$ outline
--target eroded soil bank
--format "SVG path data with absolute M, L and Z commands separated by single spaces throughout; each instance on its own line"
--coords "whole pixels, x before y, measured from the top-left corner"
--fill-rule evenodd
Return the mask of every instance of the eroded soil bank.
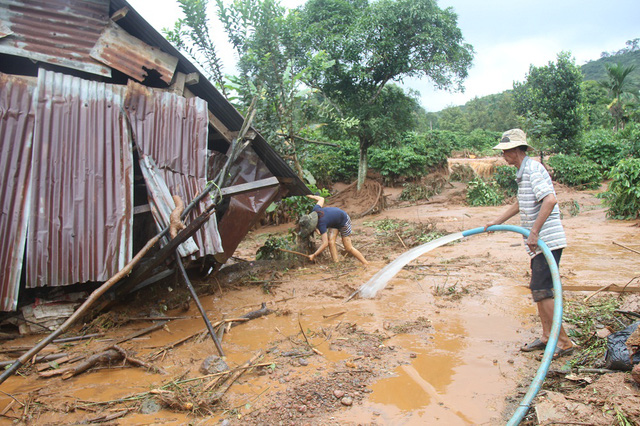
M 386 189 L 388 210 L 355 220 L 353 242 L 371 263 L 367 269 L 345 256 L 339 264 L 331 264 L 328 254 L 315 264 L 254 261 L 256 251 L 270 235 L 285 235 L 293 224 L 262 228 L 251 233 L 236 253 L 238 263 L 222 270 L 218 275 L 195 282 L 211 322 L 239 317 L 265 304 L 274 312 L 231 328 L 222 340 L 228 366 L 238 367 L 261 351 L 258 367 L 245 371 L 220 398 L 210 393 L 214 377 L 199 371 L 203 360 L 217 351 L 203 330 L 205 325 L 180 284 L 169 283 L 136 295 L 135 299 L 104 316 L 91 327 L 105 334 L 88 342 L 59 344 L 49 350 L 76 354 L 89 353 L 154 323 L 140 320 L 125 322 L 125 318 L 164 315 L 175 317 L 158 330 L 120 345 L 127 353 L 162 369 L 165 375 L 118 362 L 64 380 L 60 377 L 40 378 L 34 366 L 3 383 L 0 407 L 2 423 L 57 424 L 109 421 L 115 424 L 315 424 L 439 424 L 444 425 L 503 424 L 511 417 L 539 363 L 537 355 L 519 352 L 520 345 L 535 338 L 540 329 L 528 289 L 528 259 L 520 235 L 509 233 L 480 234 L 439 248 L 410 263 L 374 299 L 355 299 L 345 304 L 346 297 L 411 245 L 410 239 L 427 226 L 446 234 L 484 225 L 506 207 L 469 207 L 463 204 L 463 187 L 449 184 L 444 192 L 427 202 L 416 204 L 397 201 L 398 190 Z M 561 274 L 565 287 L 624 285 L 637 276 L 638 255 L 612 242 L 638 250 L 638 227 L 632 223 L 605 219 L 606 212 L 592 192 L 576 192 L 560 186 L 558 192 L 569 242 L 562 259 Z M 549 405 L 546 421 L 610 424 L 616 420 L 614 406 L 639 406 L 640 391 L 625 372 L 606 375 L 579 376 L 582 385 L 567 387 L 563 393 L 543 391 L 536 403 Z M 3 351 L 10 347 L 29 346 L 38 339 L 37 335 L 3 343 Z M 379 224 L 386 220 L 405 224 L 392 232 L 381 232 Z M 565 297 L 583 299 L 592 292 L 568 291 Z M 569 359 L 554 360 L 552 370 L 561 370 Z M 625 303 L 632 307 L 637 297 L 628 295 Z M 197 336 L 171 348 L 166 347 L 190 336 Z M 574 392 L 590 392 L 588 398 Z M 526 422 L 536 423 L 532 414 Z

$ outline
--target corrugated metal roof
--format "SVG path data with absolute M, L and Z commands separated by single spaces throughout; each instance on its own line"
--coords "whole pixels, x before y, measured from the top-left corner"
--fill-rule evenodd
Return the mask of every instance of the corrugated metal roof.
M 148 71 L 152 69 L 158 72 L 161 80 L 168 84 L 171 83 L 178 62 L 177 58 L 149 45 L 130 35 L 113 22 L 109 22 L 90 54 L 95 59 L 112 67 L 141 82 L 147 77 Z
M 29 190 L 30 186 L 32 141 L 34 122 L 34 113 L 32 103 L 33 87 L 19 77 L 0 74 L 0 150 L 1 154 L 0 159 L 0 203 L 0 311 L 16 311 L 27 229 Z
M 188 87 L 193 93 L 207 101 L 209 110 L 231 131 L 239 131 L 244 120 L 242 116 L 224 97 L 200 71 L 200 70 L 185 57 L 159 33 L 125 0 L 111 0 L 111 6 L 110 13 L 114 13 L 125 6 L 130 9 L 126 16 L 118 21 L 118 24 L 130 34 L 150 45 L 159 47 L 163 51 L 179 59 L 177 70 L 186 74 L 197 72 L 200 76 L 199 83 Z M 277 177 L 289 178 L 285 184 L 289 191 L 289 195 L 303 195 L 310 194 L 309 190 L 296 174 L 259 133 L 252 143 L 254 150 L 263 160 L 273 175 Z
M 89 54 L 109 20 L 109 0 L 0 0 L 0 19 L 13 33 L 0 39 L 0 52 L 29 58 L 35 60 L 60 65 L 74 69 L 110 77 L 112 69 L 91 58 Z
M 36 95 L 36 119 L 33 147 L 33 182 L 26 255 L 26 286 L 30 288 L 44 286 L 59 286 L 92 281 L 105 281 L 125 266 L 132 256 L 133 188 L 133 172 L 131 138 L 121 112 L 124 87 L 89 81 L 63 74 L 40 70 Z
M 130 80 L 128 86 L 124 107 L 130 120 L 135 142 L 140 152 L 141 157 L 147 156 L 151 157 L 171 194 L 180 196 L 186 205 L 207 185 L 207 148 L 208 122 L 206 102 L 199 98 L 186 98 L 167 92 L 147 88 Z M 194 235 L 199 251 L 196 256 L 214 255 L 222 252 L 222 245 L 215 221 L 210 219 L 204 227 Z M 158 221 L 160 229 L 170 222 L 168 216 Z M 160 194 L 151 192 L 155 203 L 163 203 Z M 199 207 L 192 212 L 191 219 L 202 213 L 203 209 Z M 141 167 L 146 167 L 145 162 L 141 161 Z M 209 198 L 205 198 L 207 204 L 211 202 Z M 162 214 L 158 209 L 157 213 Z

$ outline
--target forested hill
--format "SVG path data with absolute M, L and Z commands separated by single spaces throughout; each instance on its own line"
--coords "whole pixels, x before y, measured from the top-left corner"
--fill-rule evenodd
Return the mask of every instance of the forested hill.
M 601 81 L 606 79 L 606 73 L 605 64 L 621 64 L 625 66 L 635 65 L 636 69 L 628 76 L 632 85 L 638 87 L 640 86 L 640 50 L 633 51 L 627 52 L 606 57 L 601 58 L 597 60 L 591 61 L 579 67 L 584 75 L 584 81 L 590 80 Z

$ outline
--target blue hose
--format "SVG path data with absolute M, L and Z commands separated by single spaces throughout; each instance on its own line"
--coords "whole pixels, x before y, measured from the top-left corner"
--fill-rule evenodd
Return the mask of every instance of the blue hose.
M 559 335 L 562 319 L 562 290 L 559 272 L 556 262 L 549 248 L 542 240 L 538 240 L 538 244 L 548 263 L 552 277 L 555 296 L 554 301 L 554 308 L 553 321 L 549 339 L 546 346 L 540 366 L 526 394 L 512 417 L 506 425 L 519 425 L 522 420 L 530 408 L 531 403 L 539 391 L 545 378 L 553 358 Z M 526 239 L 529 235 L 529 231 L 521 227 L 509 225 L 495 225 L 487 228 L 487 231 L 509 231 L 522 234 Z M 485 232 L 484 227 L 480 227 L 461 232 L 464 237 L 465 237 Z

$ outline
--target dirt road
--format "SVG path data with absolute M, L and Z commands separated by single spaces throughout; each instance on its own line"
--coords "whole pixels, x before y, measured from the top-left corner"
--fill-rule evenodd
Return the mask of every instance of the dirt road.
M 539 362 L 535 354 L 524 354 L 517 349 L 537 336 L 539 327 L 528 289 L 528 259 L 520 235 L 505 232 L 477 235 L 435 250 L 410 263 L 373 299 L 355 299 L 345 304 L 345 298 L 386 264 L 395 259 L 426 226 L 446 234 L 484 225 L 506 207 L 469 207 L 463 204 L 462 187 L 456 185 L 423 204 L 399 203 L 397 190 L 387 189 L 389 210 L 354 221 L 353 243 L 372 264 L 366 269 L 350 257 L 335 265 L 327 255 L 314 264 L 292 265 L 253 261 L 256 251 L 270 235 L 284 235 L 292 225 L 262 228 L 251 233 L 234 255 L 244 261 L 196 284 L 203 295 L 202 302 L 212 321 L 238 317 L 266 302 L 274 313 L 232 328 L 223 341 L 229 367 L 241 365 L 259 351 L 265 352 L 260 362 L 270 364 L 244 373 L 215 407 L 202 401 L 202 389 L 184 380 L 204 375 L 198 370 L 205 357 L 217 353 L 211 339 L 193 339 L 166 352 L 151 362 L 166 371 L 165 376 L 130 367 L 94 370 L 67 380 L 38 378 L 32 369 L 5 382 L 2 391 L 14 397 L 19 403 L 4 395 L 0 396 L 0 412 L 6 410 L 3 422 L 26 416 L 27 424 L 69 424 L 120 412 L 119 424 L 212 424 L 220 420 L 232 424 L 439 424 L 443 425 L 504 424 L 519 403 Z M 559 186 L 558 193 L 569 243 L 561 261 L 561 275 L 564 286 L 617 284 L 623 286 L 638 274 L 638 255 L 612 242 L 638 249 L 638 227 L 629 222 L 606 220 L 606 212 L 592 192 L 578 192 Z M 186 294 L 178 284 L 166 284 L 152 292 L 143 292 L 120 310 L 118 318 L 158 313 L 189 318 L 170 321 L 164 328 L 122 346 L 144 360 L 160 348 L 205 328 L 193 303 L 186 311 L 173 307 L 184 306 Z M 131 323 L 107 329 L 105 339 L 114 339 L 150 325 L 149 321 Z M 106 342 L 96 341 L 57 347 L 68 352 L 85 352 Z M 147 392 L 159 389 L 173 392 L 174 407 Z M 619 374 L 631 401 L 637 402 L 638 388 Z M 4 344 L 27 346 L 33 337 Z M 584 297 L 590 293 L 567 292 L 567 297 Z M 557 360 L 553 367 L 561 367 L 566 360 Z

